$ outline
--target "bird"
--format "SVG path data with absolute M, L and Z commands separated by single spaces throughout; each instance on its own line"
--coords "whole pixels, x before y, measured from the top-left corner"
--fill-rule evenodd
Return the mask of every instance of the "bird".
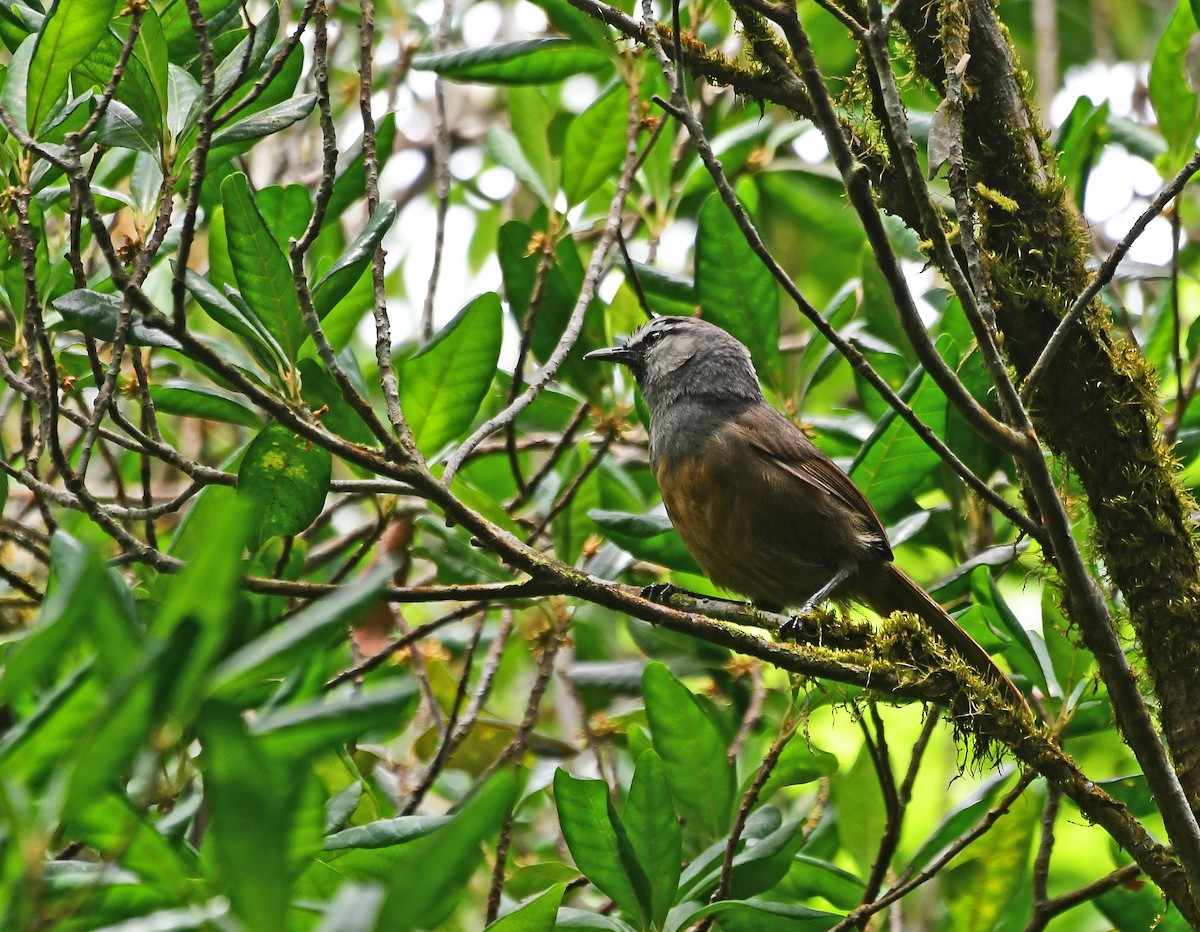
M 698 317 L 658 316 L 639 328 L 624 343 L 586 353 L 585 358 L 623 364 L 633 373 L 649 412 L 649 458 L 669 519 L 699 566 L 717 587 L 745 596 L 764 611 L 800 607 L 780 628 L 781 637 L 794 637 L 804 630 L 804 620 L 818 605 L 833 598 L 861 603 L 885 617 L 898 610 L 916 615 L 972 666 L 998 683 L 1020 707 L 1028 708 L 1023 695 L 986 652 L 930 595 L 894 564 L 892 547 L 878 515 L 855 483 L 796 426 L 766 401 L 748 348 L 725 330 Z

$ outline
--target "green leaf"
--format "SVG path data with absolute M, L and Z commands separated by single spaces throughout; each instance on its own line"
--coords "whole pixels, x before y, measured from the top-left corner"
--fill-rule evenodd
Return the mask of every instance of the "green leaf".
M 781 361 L 779 346 L 780 325 L 777 288 L 774 278 L 751 249 L 720 197 L 714 193 L 705 202 L 700 214 L 695 247 L 695 282 L 703 318 L 725 329 L 747 346 L 762 380 L 777 390 L 781 386 Z
M 332 458 L 329 451 L 310 442 L 279 422 L 267 425 L 247 447 L 238 474 L 238 494 L 251 504 L 258 529 L 251 537 L 250 547 L 257 550 L 269 537 L 295 535 L 308 527 L 319 515 L 329 488 Z
M 648 879 L 650 888 L 650 919 L 661 927 L 674 900 L 681 872 L 682 834 L 671 800 L 670 786 L 661 759 L 653 749 L 647 749 L 638 758 L 625 809 L 621 816 L 631 847 L 640 867 Z
M 805 899 L 815 896 L 821 896 L 840 909 L 851 909 L 861 902 L 865 885 L 861 879 L 829 862 L 797 853 L 785 878 L 776 889 L 776 895 L 784 899 Z
M 238 172 L 227 177 L 221 186 L 229 253 L 239 290 L 254 313 L 283 350 L 287 362 L 295 364 L 305 332 L 289 262 L 275 239 L 258 206 L 245 175 Z
M 416 355 L 403 363 L 400 369 L 400 393 L 401 403 L 418 448 L 429 457 L 466 431 L 474 419 L 495 375 L 502 336 L 502 315 L 499 296 L 489 291 L 474 299 Z
M 574 239 L 565 235 L 556 245 L 550 269 L 546 276 L 533 323 L 530 344 L 534 359 L 545 363 L 557 346 L 582 288 L 584 270 Z M 515 219 L 504 224 L 498 235 L 498 255 L 510 310 L 519 327 L 529 312 L 542 255 L 540 244 L 545 233 Z M 605 331 L 603 305 L 594 299 L 585 313 L 583 329 L 574 349 L 558 370 L 558 377 L 593 398 L 597 398 L 610 378 L 609 367 L 582 359 L 587 352 L 608 345 Z
M 690 279 L 635 260 L 633 264 L 635 272 L 652 310 L 657 314 L 688 316 L 692 315 L 699 304 L 694 282 Z
M 555 120 L 560 114 L 543 87 L 513 87 L 507 93 L 510 130 L 530 168 L 538 178 L 538 184 L 533 190 L 550 197 L 542 203 L 550 207 L 560 187 L 560 166 L 557 157 Z
M 321 278 L 312 289 L 312 299 L 319 318 L 323 320 L 326 316 L 349 292 L 370 265 L 381 241 L 392 225 L 396 214 L 396 204 L 392 199 L 380 203 L 368 223 L 346 250 Z
M 1109 921 L 1116 932 L 1141 932 L 1151 928 L 1157 932 L 1187 932 L 1191 927 L 1174 906 L 1167 904 L 1160 890 L 1152 884 L 1131 883 L 1120 885 L 1101 894 L 1095 901 L 1097 910 Z
M 719 927 L 730 932 L 822 932 L 835 926 L 842 919 L 842 915 L 817 910 L 806 906 L 780 903 L 765 900 L 750 899 L 746 900 L 725 900 L 705 907 L 689 915 L 681 927 L 689 926 L 710 915 L 719 917 Z
M 665 515 L 640 514 L 592 509 L 587 513 L 606 537 L 636 558 L 658 564 L 678 572 L 704 575 Z
M 1173 174 L 1192 153 L 1200 127 L 1200 102 L 1195 91 L 1190 87 L 1185 70 L 1189 46 L 1197 30 L 1197 24 L 1191 9 L 1190 0 L 1178 0 L 1173 14 L 1155 49 L 1150 68 L 1148 89 L 1161 132 L 1169 147 L 1165 175 Z
M 812 746 L 807 740 L 797 740 L 793 738 L 785 747 L 779 756 L 777 763 L 760 792 L 759 799 L 765 802 L 776 791 L 786 786 L 802 785 L 838 772 L 838 761 L 835 755 Z
M 617 82 L 613 87 L 573 120 L 567 130 L 562 159 L 563 189 L 570 204 L 580 204 L 610 178 L 615 177 L 624 163 L 625 155 L 629 100 L 628 90 L 622 82 Z
M 7 652 L 0 682 L 0 698 L 9 699 L 22 690 L 51 679 L 74 643 L 94 639 L 100 651 L 99 661 L 115 675 L 139 654 L 142 638 L 136 620 L 136 613 L 123 586 L 95 551 L 59 530 L 51 537 L 49 587 L 35 623 Z
M 4 77 L 4 84 L 0 96 L 0 101 L 18 127 L 28 127 L 28 75 L 31 61 L 37 42 L 37 36 L 31 35 L 21 43 L 13 54 Z M 20 272 L 20 260 L 15 263 L 16 270 Z
M 360 580 L 311 603 L 289 619 L 270 629 L 226 659 L 215 672 L 210 689 L 212 695 L 230 702 L 247 689 L 287 671 L 318 648 L 344 632 L 347 625 L 374 604 L 380 592 L 390 579 L 392 567 L 382 564 Z
M 1070 622 L 1060 611 L 1058 605 L 1058 595 L 1051 586 L 1042 590 L 1041 605 L 1041 621 L 1043 637 L 1052 666 L 1052 672 L 1064 695 L 1070 695 L 1076 684 L 1089 675 L 1094 663 L 1094 656 L 1082 645 L 1080 636 L 1071 637 L 1069 633 Z
M 153 130 L 146 126 L 133 110 L 118 100 L 111 100 L 98 128 L 97 141 L 103 145 L 115 148 L 126 148 L 151 154 L 157 151 L 157 139 Z
M 212 136 L 212 148 L 261 138 L 278 132 L 308 117 L 316 105 L 316 94 L 306 94 L 265 109 L 226 125 Z
M 550 932 L 554 929 L 558 910 L 566 889 L 565 884 L 557 883 L 543 893 L 518 906 L 486 927 L 489 932 Z
M 116 0 L 55 0 L 39 31 L 37 45 L 29 66 L 27 81 L 27 129 L 36 138 L 47 116 L 67 89 L 71 70 L 84 61 L 104 36 L 116 6 Z
M 268 758 L 251 738 L 237 711 L 212 701 L 206 705 L 199 722 L 206 805 L 211 823 L 203 845 L 211 851 L 224 893 L 246 927 L 265 932 L 285 931 L 291 884 L 288 863 L 293 801 L 286 773 L 278 763 Z
M 403 816 L 398 818 L 378 820 L 358 826 L 351 827 L 327 836 L 323 850 L 331 851 L 357 849 L 377 849 L 403 844 L 428 835 L 451 822 L 452 816 Z
M 643 674 L 643 691 L 654 747 L 662 759 L 677 811 L 707 842 L 725 834 L 730 826 L 735 793 L 735 778 L 733 768 L 726 758 L 726 744 L 716 727 L 689 690 L 660 662 L 649 663 Z
M 365 196 L 365 168 L 361 138 L 338 157 L 337 174 L 327 213 L 332 217 L 340 216 L 353 202 Z M 376 150 L 381 169 L 391 154 L 395 139 L 395 112 L 389 112 L 379 122 L 376 129 Z
M 849 471 L 851 476 L 878 513 L 886 520 L 894 515 L 900 506 L 908 506 L 921 480 L 939 464 L 939 457 L 893 409 L 888 409 L 858 453 Z M 947 403 L 945 396 L 922 369 L 916 369 L 899 393 L 910 405 L 924 423 L 940 435 L 945 430 Z
M 551 25 L 560 32 L 574 40 L 601 48 L 607 48 L 609 41 L 605 25 L 571 6 L 568 0 L 533 0 L 533 2 L 545 12 Z
M 600 891 L 610 898 L 630 917 L 643 916 L 648 880 L 639 864 L 633 858 L 629 839 L 625 838 L 622 824 L 612 807 L 607 785 L 604 781 L 575 778 L 560 768 L 554 777 L 554 794 L 562 833 L 577 867 Z
M 377 928 L 405 932 L 412 929 L 431 929 L 439 927 L 453 910 L 459 897 L 482 859 L 481 843 L 487 839 L 494 839 L 517 799 L 518 782 L 512 770 L 505 769 L 495 774 L 463 804 L 446 826 L 428 836 L 401 847 L 397 859 L 389 871 L 390 890 Z
M 120 297 L 83 289 L 76 289 L 54 300 L 51 305 L 62 314 L 64 322 L 70 327 L 98 339 L 110 342 L 115 338 L 123 303 Z M 180 343 L 164 330 L 148 326 L 140 309 L 130 308 L 131 322 L 128 331 L 127 344 L 164 347 L 178 350 L 182 348 Z
M 1012 775 L 1009 771 L 994 776 L 983 784 L 974 794 L 949 813 L 934 831 L 921 845 L 911 861 L 912 868 L 922 870 L 948 845 L 977 823 L 988 810 Z
M 399 731 L 398 722 L 409 717 L 419 698 L 414 681 L 395 688 L 369 692 L 364 695 L 329 696 L 322 700 L 304 705 L 276 709 L 256 720 L 250 729 L 265 752 L 279 759 L 307 759 L 357 738 L 368 732 L 386 728 L 391 732 Z
M 831 783 L 831 796 L 841 817 L 852 819 L 853 831 L 839 834 L 843 851 L 849 855 L 861 873 L 869 871 L 878 853 L 878 842 L 886 822 L 885 808 L 876 771 L 869 750 L 862 748 L 852 766 Z
M 489 130 L 486 141 L 487 152 L 490 158 L 512 172 L 518 179 L 526 184 L 531 192 L 545 205 L 549 206 L 553 204 L 554 196 L 544 174 L 540 172 L 523 150 L 519 141 L 512 131 L 500 125 L 495 125 Z
M 219 292 L 208 279 L 188 269 L 184 279 L 186 288 L 208 316 L 225 329 L 238 335 L 243 343 L 268 373 L 278 377 L 280 368 L 286 366 L 284 351 L 257 317 L 245 314 L 242 309 Z
M 995 929 L 1005 919 L 1020 927 L 1030 915 L 1029 882 L 1034 837 L 1037 833 L 1045 797 L 1044 783 L 1036 781 L 1015 800 L 1003 819 L 1003 830 L 989 834 L 969 847 L 946 875 L 947 889 L 955 891 L 949 912 L 955 929 Z
M 151 385 L 151 397 L 156 410 L 160 413 L 193 417 L 257 428 L 262 422 L 261 416 L 243 401 L 242 397 L 215 387 L 179 380 L 170 380 L 164 383 Z
M 420 56 L 413 59 L 414 70 L 434 71 L 442 76 L 456 81 L 503 85 L 548 84 L 576 74 L 597 72 L 612 66 L 607 53 L 596 48 L 560 38 L 547 38 L 511 42 Z
M 156 138 L 161 135 L 166 111 L 160 99 L 158 66 L 152 65 L 148 68 L 141 58 L 142 50 L 140 44 L 136 44 L 133 55 L 128 59 L 116 92 L 116 99 L 128 106 L 146 126 L 155 133 Z M 74 70 L 77 92 L 89 85 L 98 91 L 103 90 L 111 79 L 120 59 L 124 37 L 120 35 L 111 26 L 100 32 L 99 42 Z

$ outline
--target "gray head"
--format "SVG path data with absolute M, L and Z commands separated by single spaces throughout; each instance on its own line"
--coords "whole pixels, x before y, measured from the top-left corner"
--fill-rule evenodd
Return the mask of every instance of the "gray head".
M 590 352 L 585 358 L 610 360 L 628 366 L 638 383 L 652 414 L 679 401 L 703 401 L 720 406 L 737 406 L 762 400 L 762 391 L 747 348 L 723 329 L 696 317 L 657 317 L 640 328 L 622 345 Z

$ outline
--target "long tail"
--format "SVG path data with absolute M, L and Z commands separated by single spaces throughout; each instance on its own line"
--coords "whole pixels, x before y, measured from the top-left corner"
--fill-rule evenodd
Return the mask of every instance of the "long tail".
M 1014 703 L 1028 710 L 1028 705 L 1023 694 L 977 642 L 953 620 L 939 604 L 916 583 L 893 564 L 886 563 L 862 586 L 863 580 L 859 579 L 859 591 L 864 602 L 877 612 L 884 615 L 897 611 L 908 612 L 918 616 L 971 665 L 1006 689 Z

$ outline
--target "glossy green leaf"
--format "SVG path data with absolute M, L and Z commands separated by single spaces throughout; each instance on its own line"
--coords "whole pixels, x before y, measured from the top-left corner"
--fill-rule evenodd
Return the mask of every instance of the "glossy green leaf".
M 116 148 L 126 148 L 153 154 L 157 148 L 157 138 L 154 131 L 145 125 L 133 110 L 119 101 L 112 99 L 98 128 L 97 140 L 103 145 Z
M 539 184 L 534 190 L 547 193 L 550 199 L 543 201 L 549 208 L 560 187 L 561 165 L 558 158 L 558 132 L 555 127 L 560 114 L 546 89 L 539 87 L 513 87 L 507 91 L 509 124 L 512 134 L 528 164 L 539 180 Z
M 1158 120 L 1160 131 L 1169 145 L 1165 175 L 1174 173 L 1190 155 L 1194 149 L 1197 136 L 1200 131 L 1200 101 L 1195 90 L 1190 86 L 1185 71 L 1189 45 L 1197 31 L 1197 24 L 1191 9 L 1190 0 L 1178 0 L 1173 14 L 1154 52 L 1149 73 L 1149 96 Z
M 730 213 L 718 195 L 713 194 L 705 202 L 700 213 L 695 250 L 695 285 L 704 319 L 724 328 L 747 346 L 762 380 L 776 389 L 780 386 L 780 360 L 779 345 L 780 325 L 777 288 L 774 278 L 750 248 Z
M 288 868 L 289 836 L 293 825 L 291 814 L 294 805 L 285 768 L 267 756 L 249 734 L 238 712 L 225 706 L 209 702 L 199 722 L 206 805 L 210 822 L 203 845 L 209 851 L 235 913 L 247 927 L 266 932 L 284 932 L 292 882 Z
M 704 575 L 665 515 L 637 514 L 593 509 L 587 514 L 601 530 L 604 536 L 638 559 L 646 560 L 679 572 Z
M 450 441 L 462 435 L 471 424 L 495 375 L 502 336 L 501 306 L 497 294 L 488 292 L 473 300 L 415 356 L 405 361 L 400 368 L 400 390 L 401 404 L 419 449 L 428 457 L 440 450 Z
M 245 314 L 242 309 L 217 290 L 209 279 L 190 270 L 185 271 L 185 285 L 188 291 L 209 317 L 226 329 L 238 335 L 244 344 L 269 373 L 276 374 L 286 365 L 283 350 L 257 316 Z
M 649 896 L 648 880 L 641 866 L 632 857 L 630 841 L 625 835 L 621 821 L 614 812 L 605 781 L 577 779 L 560 768 L 555 774 L 554 792 L 561 830 L 577 867 L 599 890 L 609 897 L 627 914 L 634 917 L 643 915 Z
M 170 59 L 167 47 L 167 41 L 158 12 L 154 7 L 148 5 L 141 18 L 130 61 L 136 62 L 144 72 L 148 83 L 156 101 L 158 114 L 166 114 L 169 103 L 169 69 Z M 123 44 L 128 37 L 133 18 L 119 15 L 111 23 L 110 34 Z
M 838 769 L 838 758 L 831 753 L 815 747 L 803 736 L 796 736 L 789 741 L 780 754 L 775 767 L 760 791 L 759 798 L 764 801 L 768 800 L 773 793 L 786 786 L 802 785 L 836 773 Z
M 554 885 L 543 893 L 518 906 L 486 927 L 489 932 L 550 932 L 556 927 L 555 920 L 566 888 L 564 883 Z
M 947 876 L 947 881 L 959 895 L 954 897 L 950 910 L 955 928 L 992 929 L 1008 918 L 1023 925 L 1031 913 L 1028 891 L 1034 840 L 1037 834 L 1045 798 L 1044 784 L 1038 780 L 1032 784 L 1013 802 L 1005 816 L 1002 831 L 991 833 L 969 848 Z
M 152 72 L 157 72 L 157 65 L 148 66 L 142 62 L 140 46 L 135 46 L 134 53 L 127 62 L 116 92 L 116 99 L 128 106 L 143 124 L 159 137 L 163 131 L 166 112 L 161 100 L 160 76 L 152 76 Z M 107 86 L 119 62 L 124 38 L 110 27 L 101 31 L 98 43 L 74 70 L 77 90 L 89 85 L 99 93 Z
M 577 74 L 597 72 L 612 67 L 608 54 L 594 47 L 559 38 L 547 38 L 510 42 L 420 56 L 413 60 L 413 69 L 432 71 L 456 81 L 503 85 L 546 84 Z
M 601 48 L 608 48 L 609 40 L 606 29 L 602 23 L 572 6 L 568 0 L 533 0 L 533 2 L 545 12 L 550 23 L 556 30 L 575 41 Z
M 382 911 L 379 928 L 404 932 L 408 930 L 437 928 L 450 914 L 482 859 L 481 843 L 494 839 L 517 799 L 518 782 L 515 774 L 508 768 L 495 774 L 463 803 L 446 826 L 428 836 L 401 847 L 396 862 L 389 872 L 389 894 Z M 412 883 L 415 877 L 420 877 L 420 883 Z
M 995 775 L 987 781 L 969 798 L 949 813 L 934 831 L 921 845 L 910 862 L 915 870 L 923 869 L 948 845 L 978 822 L 989 809 L 1001 791 L 1011 778 L 1011 771 Z
M 381 202 L 367 224 L 346 250 L 313 287 L 312 292 L 313 303 L 319 318 L 323 320 L 329 313 L 350 291 L 370 265 L 379 246 L 395 219 L 396 207 L 394 200 Z
M 253 82 L 260 67 L 263 63 L 278 34 L 280 21 L 278 3 L 271 2 L 265 12 L 254 25 L 253 33 L 246 36 L 219 61 L 214 76 L 214 98 L 223 97 L 238 85 Z M 241 96 L 235 94 L 231 101 Z
M 398 724 L 412 715 L 419 697 L 414 682 L 410 681 L 398 687 L 355 695 L 329 696 L 310 704 L 276 709 L 256 720 L 250 728 L 265 752 L 279 759 L 306 759 L 377 730 L 399 731 Z
M 221 189 L 230 259 L 240 292 L 254 313 L 283 350 L 287 361 L 294 364 L 305 333 L 289 262 L 278 244 L 258 207 L 245 175 L 239 172 L 228 177 L 222 184 Z
M 262 423 L 261 416 L 242 400 L 241 396 L 211 386 L 179 380 L 171 380 L 162 384 L 151 384 L 151 396 L 157 412 L 175 415 L 193 417 L 257 428 Z
M 800 853 L 795 856 L 786 877 L 775 890 L 781 898 L 805 899 L 816 896 L 822 897 L 840 909 L 852 909 L 861 902 L 865 886 L 861 879 L 829 862 Z
M 319 360 L 308 356 L 299 360 L 296 370 L 300 373 L 302 385 L 301 392 L 302 398 L 312 411 L 324 410 L 320 416 L 322 425 L 341 437 L 364 446 L 377 446 L 379 442 L 355 409 L 347 403 L 333 378 L 323 367 Z
M 889 409 L 877 424 L 871 435 L 863 445 L 850 469 L 850 475 L 885 522 L 894 517 L 898 508 L 911 510 L 912 498 L 920 483 L 940 462 L 939 457 L 893 409 Z M 947 405 L 945 396 L 921 369 L 917 369 L 899 393 L 909 404 L 922 421 L 940 435 L 945 429 Z
M 625 158 L 629 100 L 629 92 L 623 83 L 617 82 L 610 90 L 594 102 L 570 124 L 567 131 L 562 160 L 563 189 L 570 204 L 582 203 L 605 182 L 619 173 Z
M 92 337 L 109 342 L 113 340 L 117 331 L 123 303 L 120 297 L 83 289 L 77 289 L 57 298 L 52 305 L 62 316 L 65 324 Z M 139 309 L 131 308 L 129 312 L 131 321 L 127 334 L 127 343 L 132 345 L 155 346 L 180 349 L 180 343 L 165 330 L 147 325 L 143 314 Z
M 558 241 L 533 322 L 530 344 L 535 359 L 544 363 L 554 351 L 565 329 L 582 287 L 584 268 L 573 238 L 565 237 Z M 498 255 L 510 310 L 520 326 L 529 312 L 542 256 L 540 245 L 544 234 L 523 222 L 514 220 L 504 224 L 499 233 Z M 559 378 L 591 397 L 597 397 L 609 380 L 608 366 L 582 358 L 588 352 L 608 345 L 602 303 L 594 299 L 585 313 L 583 329 L 572 352 L 558 369 Z
M 251 537 L 250 546 L 256 550 L 270 537 L 298 534 L 310 525 L 320 513 L 329 487 L 332 459 L 328 450 L 313 444 L 279 422 L 267 425 L 247 448 L 238 473 L 238 494 L 248 502 L 253 510 L 257 531 Z
M 336 636 L 345 632 L 346 626 L 373 605 L 380 591 L 390 579 L 391 567 L 383 565 L 354 583 L 313 602 L 290 618 L 244 646 L 224 661 L 214 675 L 211 687 L 212 694 L 228 700 L 235 698 L 246 689 L 286 671 Z
M 339 217 L 353 202 L 365 196 L 365 170 L 362 138 L 341 153 L 337 165 L 337 176 L 328 209 L 329 217 Z M 395 114 L 389 111 L 378 123 L 376 130 L 376 154 L 381 165 L 385 165 L 395 143 Z
M 71 70 L 84 61 L 104 36 L 116 6 L 116 0 L 55 0 L 39 31 L 36 48 L 30 61 L 27 79 L 27 128 L 36 138 L 45 120 L 67 88 Z
M 639 756 L 630 786 L 628 799 L 621 820 L 638 863 L 648 880 L 650 891 L 650 919 L 661 927 L 675 898 L 681 871 L 682 849 L 682 833 L 671 799 L 671 791 L 661 759 L 651 748 Z
M 448 816 L 408 816 L 379 820 L 345 829 L 327 836 L 323 849 L 328 851 L 383 848 L 406 843 L 430 834 L 451 822 L 453 817 Z
M 1186 932 L 1193 927 L 1183 918 L 1175 907 L 1167 904 L 1161 892 L 1152 884 L 1133 883 L 1119 885 L 1101 894 L 1095 900 L 1096 908 L 1117 932 L 1142 932 L 1147 929 L 1152 929 L 1156 932 Z
M 554 200 L 554 193 L 544 173 L 534 164 L 523 150 L 519 141 L 512 131 L 502 125 L 493 125 L 487 135 L 486 145 L 488 156 L 498 164 L 508 169 L 536 195 L 543 205 L 551 205 Z
M 732 818 L 735 795 L 735 778 L 732 765 L 727 761 L 725 741 L 690 691 L 662 663 L 654 662 L 647 665 L 643 675 L 643 691 L 654 747 L 663 761 L 677 811 L 707 841 L 727 833 Z
M 750 899 L 746 900 L 725 900 L 705 907 L 691 914 L 685 924 L 690 925 L 708 916 L 718 916 L 720 928 L 734 932 L 822 932 L 835 926 L 844 917 L 840 914 L 830 913 L 801 905 L 780 903 L 767 900 Z
M 316 94 L 305 94 L 291 100 L 283 102 L 228 124 L 212 136 L 212 147 L 235 144 L 261 138 L 279 132 L 309 116 L 316 105 Z
M 21 43 L 13 54 L 4 76 L 4 83 L 0 91 L 0 102 L 18 127 L 26 127 L 28 123 L 28 99 L 27 90 L 29 69 L 37 42 L 37 35 L 30 35 Z M 20 270 L 19 260 L 15 265 L 16 271 Z
M 657 314 L 666 315 L 691 316 L 699 305 L 697 294 L 693 281 L 683 276 L 671 273 L 654 266 L 635 261 L 634 269 L 652 311 Z M 638 317 L 640 323 L 645 317 Z

